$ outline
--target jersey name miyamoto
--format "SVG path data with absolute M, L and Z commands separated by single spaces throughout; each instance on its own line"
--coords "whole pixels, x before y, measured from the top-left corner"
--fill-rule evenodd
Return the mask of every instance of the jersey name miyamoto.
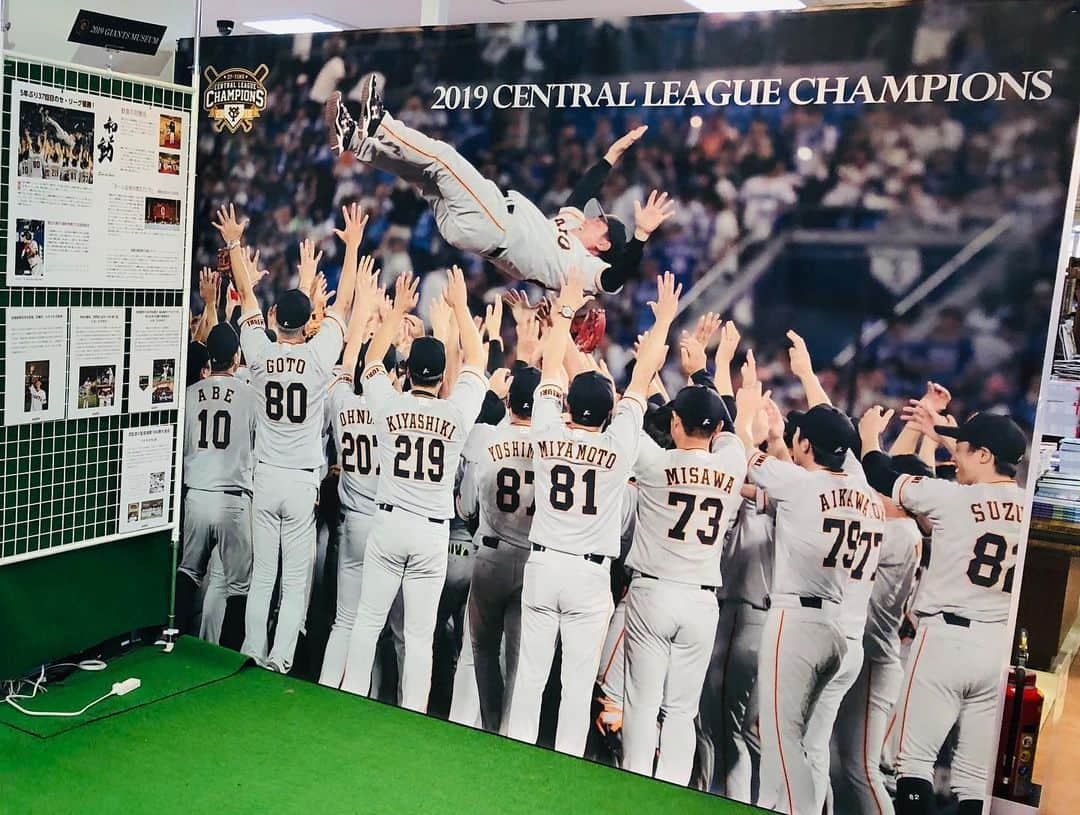
M 261 406 L 256 437 L 256 461 L 283 468 L 315 470 L 323 466 L 325 458 L 322 440 L 326 391 L 343 344 L 343 327 L 338 317 L 329 311 L 317 334 L 309 341 L 301 344 L 273 343 L 266 335 L 261 315 L 257 312 L 241 317 L 241 345 L 250 371 L 252 384 L 259 396 Z
M 253 444 L 259 406 L 257 396 L 251 387 L 229 374 L 216 373 L 188 387 L 186 394 L 184 449 L 184 483 L 187 488 L 211 491 L 252 491 L 254 460 Z
M 795 464 L 758 453 L 750 459 L 749 473 L 750 480 L 766 491 L 767 500 L 776 503 L 776 542 L 772 594 L 817 597 L 841 604 L 851 575 L 864 573 L 873 549 L 880 547 L 884 534 L 884 508 L 863 481 L 845 473 L 805 469 Z
M 478 506 L 479 518 L 478 534 L 483 537 L 494 537 L 521 547 L 529 547 L 529 536 L 535 511 L 533 458 L 534 450 L 530 426 L 506 423 L 496 426 L 476 426 L 470 436 L 466 451 L 468 462 L 462 485 L 462 493 L 470 492 L 474 503 Z
M 721 586 L 721 559 L 724 535 L 741 503 L 740 489 L 745 477 L 746 451 L 741 441 L 732 434 L 722 434 L 712 450 L 664 450 L 647 436 L 642 436 L 638 456 L 633 471 L 638 487 L 636 528 L 627 563 L 639 572 L 656 578 L 694 585 Z
M 490 260 L 496 267 L 514 279 L 532 281 L 547 289 L 558 290 L 571 269 L 576 269 L 585 292 L 599 291 L 599 274 L 608 267 L 607 263 L 587 250 L 578 238 L 569 231 L 579 226 L 583 216 L 577 210 L 565 208 L 553 219 L 549 219 L 526 197 L 515 191 L 509 191 L 508 196 L 514 208 L 508 222 L 505 255 Z
M 616 557 L 620 554 L 620 531 L 623 514 L 623 494 L 638 451 L 645 406 L 639 396 L 625 395 L 616 405 L 610 422 L 603 433 L 568 427 L 562 420 L 562 388 L 557 384 L 541 383 L 534 396 L 533 425 L 536 512 L 530 534 L 531 542 L 569 554 L 594 554 Z
M 363 387 L 367 403 L 373 415 L 377 440 L 379 475 L 376 499 L 378 503 L 391 505 L 425 517 L 447 519 L 454 517 L 454 484 L 466 439 L 480 412 L 487 388 L 484 376 L 477 368 L 463 367 L 449 397 L 441 399 L 396 391 L 381 364 L 372 364 L 363 373 Z
M 915 614 L 928 615 L 947 612 L 982 622 L 1006 622 L 1009 614 L 1025 500 L 1023 490 L 1013 481 L 965 485 L 945 480 L 903 475 L 894 486 L 894 500 L 909 510 L 927 516 L 932 524 L 930 564 L 921 577 L 914 604 Z
M 341 471 L 338 492 L 344 510 L 373 514 L 379 477 L 377 441 L 373 415 L 364 396 L 355 394 L 351 375 L 342 375 L 331 386 L 328 398 L 328 408 L 330 412 L 330 425 Z

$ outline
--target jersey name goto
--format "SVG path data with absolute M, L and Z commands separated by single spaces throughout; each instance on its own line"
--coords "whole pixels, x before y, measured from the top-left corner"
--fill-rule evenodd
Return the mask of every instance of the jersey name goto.
M 343 345 L 343 327 L 338 317 L 329 311 L 317 334 L 305 344 L 272 343 L 265 332 L 261 315 L 256 312 L 241 317 L 241 344 L 261 406 L 256 437 L 256 461 L 283 468 L 315 470 L 324 464 L 322 438 L 324 419 L 324 403 L 335 363 Z

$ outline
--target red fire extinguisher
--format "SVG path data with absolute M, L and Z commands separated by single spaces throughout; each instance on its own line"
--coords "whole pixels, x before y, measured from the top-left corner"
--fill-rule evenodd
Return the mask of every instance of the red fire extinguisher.
M 994 795 L 1022 803 L 1037 804 L 1039 788 L 1032 781 L 1032 772 L 1044 698 L 1042 693 L 1036 686 L 1036 674 L 1026 670 L 1028 655 L 1027 631 L 1021 628 L 1017 662 L 1009 676 L 1000 739 Z

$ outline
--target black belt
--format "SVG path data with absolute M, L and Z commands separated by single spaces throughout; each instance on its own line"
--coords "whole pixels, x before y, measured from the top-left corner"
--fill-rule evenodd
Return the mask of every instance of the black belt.
M 390 513 L 395 510 L 395 506 L 387 503 L 377 503 L 377 509 Z M 446 523 L 448 520 L 432 517 L 425 518 L 431 523 L 440 524 Z M 418 513 L 409 513 L 413 515 Z M 419 517 L 426 517 L 424 516 L 418 516 Z
M 699 585 L 698 589 L 712 593 L 715 593 L 717 586 Z M 637 572 L 637 576 L 648 579 L 655 580 L 659 580 L 661 579 L 653 575 L 641 572 Z M 676 580 L 671 582 L 677 582 Z M 692 585 L 691 583 L 686 585 Z
M 965 628 L 970 628 L 971 624 L 971 620 L 967 618 L 948 612 L 941 612 L 941 617 L 946 624 Z
M 823 606 L 823 600 L 821 597 L 809 596 L 800 596 L 799 599 L 800 605 L 805 608 L 821 609 Z
M 244 497 L 249 495 L 248 491 L 240 490 L 223 490 L 224 494 L 234 497 Z
M 490 548 L 497 549 L 500 542 L 500 538 L 489 536 L 482 536 L 481 541 L 483 545 Z
M 582 555 L 580 557 L 589 562 L 598 564 L 602 564 L 607 558 L 603 555 L 591 553 Z M 532 545 L 532 550 L 540 552 L 547 551 L 548 548 L 538 544 L 534 543 Z

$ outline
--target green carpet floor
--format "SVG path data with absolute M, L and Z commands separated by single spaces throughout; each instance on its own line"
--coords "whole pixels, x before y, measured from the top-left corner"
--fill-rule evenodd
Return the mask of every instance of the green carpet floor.
M 0 726 L 0 813 L 151 813 L 155 815 L 231 813 L 350 813 L 486 813 L 536 815 L 543 813 L 711 813 L 721 815 L 758 812 L 751 808 L 496 737 L 253 668 L 149 704 L 139 705 L 45 739 Z
M 170 654 L 164 654 L 161 647 L 143 647 L 110 662 L 106 670 L 99 672 L 76 671 L 61 682 L 46 685 L 48 691 L 31 700 L 20 700 L 20 704 L 29 710 L 70 711 L 78 710 L 110 689 L 113 683 L 135 676 L 143 682 L 139 689 L 122 697 L 112 697 L 96 705 L 80 718 L 29 717 L 6 705 L 0 705 L 0 723 L 33 735 L 46 738 L 138 706 L 154 703 L 172 696 L 222 679 L 238 672 L 247 659 L 238 653 L 215 646 L 193 637 L 181 637 Z

